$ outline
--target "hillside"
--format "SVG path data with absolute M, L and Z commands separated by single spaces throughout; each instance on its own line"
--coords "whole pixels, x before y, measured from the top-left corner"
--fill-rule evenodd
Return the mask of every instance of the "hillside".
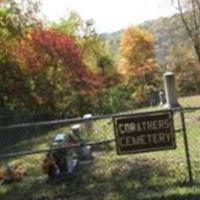
M 180 46 L 180 44 L 185 44 L 189 40 L 187 34 L 183 25 L 178 15 L 174 15 L 170 17 L 162 17 L 158 19 L 144 22 L 145 23 L 138 25 L 145 28 L 154 34 L 155 38 L 155 50 L 157 59 L 160 64 L 163 65 L 166 63 L 166 59 L 168 55 L 171 48 L 178 46 Z M 112 34 L 105 33 L 101 34 L 102 37 L 112 45 L 112 47 L 113 51 L 117 51 L 119 44 L 121 34 L 123 30 L 119 30 L 121 31 L 110 33 Z M 188 44 L 185 45 L 188 46 Z

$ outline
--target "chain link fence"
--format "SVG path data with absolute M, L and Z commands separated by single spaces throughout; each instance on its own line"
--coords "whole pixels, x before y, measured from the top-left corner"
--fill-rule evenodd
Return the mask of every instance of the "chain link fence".
M 180 113 L 180 110 L 174 112 L 174 119 L 176 134 L 176 150 L 170 150 L 119 156 L 117 155 L 115 150 L 114 133 L 112 117 L 122 115 L 118 114 L 86 118 L 68 119 L 53 121 L 6 126 L 0 126 L 0 178 L 1 182 L 0 191 L 0 199 L 7 200 L 57 200 L 74 199 L 78 200 L 95 199 L 100 200 L 104 199 L 108 200 L 138 199 L 162 199 L 169 194 L 173 193 L 174 187 L 182 187 L 188 180 L 187 163 L 185 157 L 185 151 Z M 200 156 L 199 152 L 200 136 L 200 108 L 185 108 L 184 111 L 190 154 L 193 175 L 195 182 L 198 182 L 200 175 Z M 49 155 L 58 150 L 65 150 L 60 153 L 63 154 L 67 151 L 67 159 L 71 165 L 71 171 L 69 172 L 70 165 L 68 165 L 68 173 L 56 178 L 51 179 L 45 168 L 45 162 Z M 67 146 L 54 146 L 54 143 L 63 138 L 63 133 L 68 139 Z M 81 158 L 83 152 L 87 149 L 86 158 Z M 143 110 L 142 112 L 152 112 Z
M 193 175 L 195 182 L 199 182 L 200 174 L 200 153 L 199 149 L 200 143 L 200 107 L 193 108 L 189 107 L 191 108 L 185 110 L 185 120 L 188 138 L 188 144 L 190 153 L 190 157 L 192 165 L 192 169 Z

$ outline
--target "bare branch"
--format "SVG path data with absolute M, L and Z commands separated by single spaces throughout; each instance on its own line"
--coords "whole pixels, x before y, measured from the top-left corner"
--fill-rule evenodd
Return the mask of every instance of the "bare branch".
M 184 16 L 182 6 L 180 0 L 177 0 L 179 12 L 180 12 L 181 19 L 183 23 L 190 38 L 193 40 L 193 36 L 192 31 L 189 26 Z
M 195 0 L 191 0 L 192 4 L 192 9 L 193 17 L 192 17 L 194 26 L 195 34 L 198 29 L 198 25 L 197 16 L 196 9 Z
M 196 0 L 197 9 L 198 13 L 198 22 L 200 22 L 200 4 L 199 0 Z M 200 24 L 198 24 L 199 26 L 200 29 Z

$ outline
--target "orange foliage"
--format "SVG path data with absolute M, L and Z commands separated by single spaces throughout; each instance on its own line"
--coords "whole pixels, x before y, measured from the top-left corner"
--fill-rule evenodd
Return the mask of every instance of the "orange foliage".
M 2 181 L 6 183 L 10 183 L 14 182 L 21 181 L 24 176 L 25 176 L 26 172 L 25 168 L 20 164 L 15 164 L 17 165 L 9 166 L 5 169 L 0 169 L 0 181 Z
M 121 74 L 135 77 L 139 77 L 143 76 L 147 73 L 150 73 L 154 71 L 156 67 L 156 63 L 154 59 L 154 55 L 153 38 L 152 34 L 140 28 L 136 27 L 132 27 L 126 30 L 125 30 L 121 37 L 120 48 L 121 59 L 118 68 L 118 70 Z

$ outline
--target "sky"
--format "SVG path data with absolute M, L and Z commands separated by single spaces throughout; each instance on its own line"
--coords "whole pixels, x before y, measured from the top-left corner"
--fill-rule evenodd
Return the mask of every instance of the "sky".
M 61 18 L 65 16 L 72 10 L 76 12 L 84 19 L 90 19 L 92 18 L 95 22 L 96 31 L 100 33 L 105 32 L 114 32 L 132 25 L 135 25 L 143 22 L 147 20 L 155 19 L 161 16 L 168 16 L 173 14 L 176 10 L 171 6 L 167 5 L 167 0 L 43 0 L 42 11 L 44 14 L 45 18 L 51 21 L 57 21 Z

